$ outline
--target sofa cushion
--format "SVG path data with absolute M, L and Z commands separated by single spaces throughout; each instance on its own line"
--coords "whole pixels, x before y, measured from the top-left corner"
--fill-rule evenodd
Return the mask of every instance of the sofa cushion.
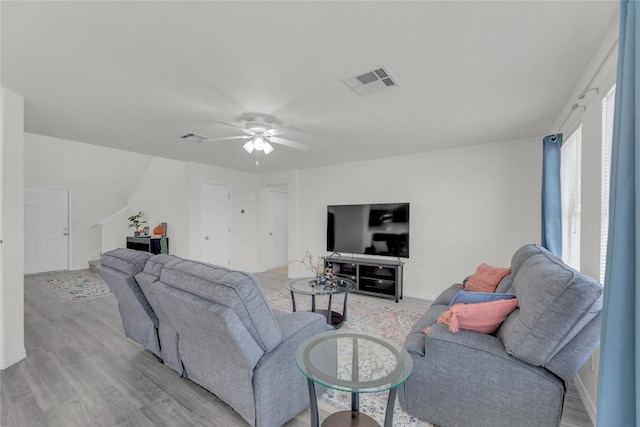
M 182 259 L 173 255 L 165 254 L 158 254 L 149 258 L 145 266 L 143 271 L 146 273 L 159 278 L 162 268 L 167 264 L 174 261 Z
M 516 275 L 512 272 L 506 276 L 502 279 L 498 285 L 495 290 L 495 293 L 512 293 L 511 289 L 512 285 L 513 279 Z
M 502 279 L 510 273 L 510 268 L 499 268 L 491 266 L 483 262 L 477 269 L 475 273 L 470 276 L 465 282 L 464 289 L 468 291 L 485 292 L 494 292 Z
M 266 297 L 258 280 L 251 274 L 203 263 L 185 260 L 176 260 L 165 265 L 161 272 L 160 282 L 204 298 L 230 308 L 234 311 L 242 323 L 264 351 L 271 351 L 281 342 L 282 336 Z
M 536 366 L 543 366 L 587 324 L 595 317 L 602 307 L 602 287 L 599 283 L 569 267 L 546 250 L 542 250 L 537 254 L 529 257 L 518 270 L 511 286 L 519 301 L 519 308 L 507 318 L 498 332 L 498 336 L 503 340 L 506 350 L 510 354 Z
M 498 285 L 495 292 L 502 293 L 513 293 L 511 290 L 512 283 L 515 276 L 522 265 L 526 260 L 532 256 L 546 251 L 542 246 L 535 244 L 527 244 L 517 250 L 512 257 L 510 269 L 511 269 L 511 273 L 503 278 Z
M 140 287 L 152 306 L 154 306 L 154 302 L 152 299 L 152 293 L 151 288 L 154 283 L 159 280 L 161 271 L 164 265 L 181 259 L 175 256 L 164 254 L 158 254 L 160 255 L 155 255 L 149 258 L 145 266 L 143 272 L 136 274 L 135 277 Z
M 134 276 L 143 270 L 148 260 L 152 257 L 151 253 L 129 249 L 119 248 L 104 253 L 101 259 L 101 264 L 129 275 Z
M 484 292 L 469 292 L 464 290 L 460 290 L 456 295 L 450 302 L 449 307 L 453 306 L 455 304 L 469 304 L 485 302 L 508 299 L 514 299 L 515 295 L 510 294 L 506 293 Z
M 456 333 L 460 329 L 471 330 L 488 334 L 492 334 L 496 332 L 505 319 L 516 307 L 518 303 L 517 299 L 504 299 L 492 301 L 470 304 L 456 304 L 441 314 L 436 323 L 442 323 L 448 325 L 450 332 Z

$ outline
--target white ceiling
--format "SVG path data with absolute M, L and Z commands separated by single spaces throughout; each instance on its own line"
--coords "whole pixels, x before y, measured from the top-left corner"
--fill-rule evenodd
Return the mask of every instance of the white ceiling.
M 25 97 L 25 131 L 182 160 L 188 160 L 253 172 L 304 168 L 421 152 L 436 149 L 543 136 L 554 124 L 617 13 L 618 1 L 488 1 L 368 2 L 356 1 L 288 2 L 138 1 L 120 2 L 1 1 L 1 85 Z M 304 130 L 288 136 L 312 148 L 304 152 L 277 145 L 271 155 L 244 152 L 241 141 L 199 143 L 182 141 L 177 136 L 191 131 L 213 137 L 242 134 L 213 120 L 234 121 L 248 111 L 275 115 L 282 124 L 295 124 Z M 400 86 L 365 97 L 358 97 L 340 80 L 385 64 L 395 76 Z

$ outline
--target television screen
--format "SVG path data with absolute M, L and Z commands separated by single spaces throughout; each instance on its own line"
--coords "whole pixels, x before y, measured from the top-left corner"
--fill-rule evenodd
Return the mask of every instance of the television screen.
M 409 203 L 395 203 L 389 204 L 334 205 L 327 207 L 327 251 L 331 252 L 376 255 L 409 258 Z

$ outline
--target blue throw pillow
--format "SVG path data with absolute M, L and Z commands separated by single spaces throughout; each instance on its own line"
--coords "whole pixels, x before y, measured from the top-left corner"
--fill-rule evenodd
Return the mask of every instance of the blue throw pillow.
M 449 308 L 455 304 L 462 303 L 466 304 L 486 302 L 505 299 L 512 299 L 516 297 L 511 294 L 499 293 L 477 292 L 472 292 L 460 290 L 453 299 L 449 305 Z

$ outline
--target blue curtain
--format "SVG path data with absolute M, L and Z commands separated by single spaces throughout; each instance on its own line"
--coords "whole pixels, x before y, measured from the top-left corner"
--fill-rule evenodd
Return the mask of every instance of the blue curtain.
M 562 253 L 562 236 L 561 203 L 560 162 L 562 138 L 562 134 L 555 134 L 543 137 L 543 166 L 542 189 L 542 210 L 541 214 L 542 222 L 542 230 L 541 245 L 561 259 Z
M 609 229 L 600 356 L 597 413 L 598 427 L 621 426 L 640 426 L 640 414 L 637 407 L 640 403 L 640 264 L 637 259 L 640 254 L 640 177 L 637 172 L 640 167 L 640 109 L 640 95 L 639 64 L 640 18 L 637 1 L 622 0 L 620 6 L 620 26 L 615 108 L 614 113 L 610 184 Z

